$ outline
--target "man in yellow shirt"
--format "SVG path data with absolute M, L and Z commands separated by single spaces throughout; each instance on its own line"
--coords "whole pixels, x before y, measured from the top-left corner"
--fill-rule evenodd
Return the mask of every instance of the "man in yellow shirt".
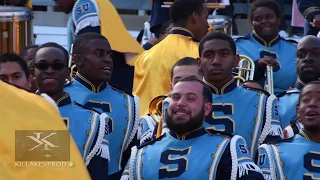
M 70 136 L 70 160 L 65 162 L 56 163 L 57 166 L 52 165 L 47 167 L 41 166 L 36 162 L 32 163 L 28 161 L 25 162 L 17 161 L 16 151 L 17 149 L 17 130 L 43 131 L 46 130 L 54 131 L 63 130 L 67 131 L 66 127 L 61 118 L 57 109 L 44 98 L 35 94 L 33 94 L 0 81 L 0 118 L 1 122 L 0 131 L 0 175 L 2 180 L 21 180 L 19 179 L 28 180 L 40 180 L 44 179 L 49 180 L 57 179 L 62 180 L 76 179 L 81 180 L 86 180 L 90 179 L 80 154 L 73 140 Z M 27 158 L 23 153 L 21 158 Z M 65 166 L 62 164 L 68 164 Z M 47 164 L 50 163 L 48 160 Z
M 144 115 L 148 113 L 148 106 L 152 99 L 157 96 L 169 93 L 170 89 L 170 72 L 173 65 L 179 60 L 185 57 L 198 58 L 198 43 L 204 35 L 206 35 L 208 31 L 208 25 L 207 21 L 208 13 L 206 6 L 202 0 L 176 0 L 170 8 L 170 16 L 173 23 L 173 27 L 170 34 L 162 41 L 149 50 L 144 52 L 136 59 L 135 64 L 134 83 L 133 94 L 139 96 L 141 100 L 141 107 L 140 116 Z

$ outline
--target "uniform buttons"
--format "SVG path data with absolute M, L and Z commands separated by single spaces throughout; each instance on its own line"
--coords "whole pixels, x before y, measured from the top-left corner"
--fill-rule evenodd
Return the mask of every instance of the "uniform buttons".
M 86 132 L 88 136 L 89 136 L 89 135 L 91 131 L 89 130 L 86 131 Z
M 125 104 L 125 108 L 128 108 L 128 104 Z
M 90 125 L 92 123 L 92 119 L 89 119 L 88 122 Z

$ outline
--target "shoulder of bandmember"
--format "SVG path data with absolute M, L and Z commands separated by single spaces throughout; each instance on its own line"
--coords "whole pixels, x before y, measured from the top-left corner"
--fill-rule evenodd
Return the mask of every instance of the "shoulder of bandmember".
M 243 39 L 245 40 L 250 39 L 250 34 L 247 34 L 247 35 L 234 38 L 234 42 L 235 41 Z
M 102 114 L 102 113 L 92 108 L 90 108 L 75 101 L 72 101 L 73 104 L 78 107 L 81 108 L 85 109 L 89 111 L 94 112 L 98 114 Z
M 108 83 L 113 90 L 117 91 L 130 96 L 133 97 L 132 93 L 129 92 L 116 85 L 109 83 Z
M 166 133 L 157 138 L 153 138 L 153 139 L 140 145 L 139 147 L 138 145 L 138 149 L 144 148 L 145 147 L 149 145 L 151 145 L 158 141 L 161 141 L 166 135 Z
M 275 145 L 281 143 L 294 141 L 292 140 L 294 139 L 296 135 L 293 136 L 293 137 L 286 139 L 280 139 L 268 142 L 267 144 L 270 144 Z
M 218 135 L 225 136 L 229 138 L 232 138 L 234 136 L 231 134 L 226 132 L 214 130 L 215 129 L 206 129 L 206 132 L 211 135 Z
M 254 91 L 260 93 L 262 93 L 268 96 L 270 96 L 270 93 L 262 89 L 255 88 L 247 86 L 242 86 L 243 88 L 250 91 Z
M 285 41 L 293 44 L 296 45 L 298 44 L 298 42 L 292 39 L 286 39 L 281 37 L 279 38 Z
M 287 90 L 282 92 L 276 96 L 278 97 L 276 98 L 279 98 L 285 96 L 286 94 L 299 93 L 300 93 L 300 90 L 293 88 L 291 88 Z

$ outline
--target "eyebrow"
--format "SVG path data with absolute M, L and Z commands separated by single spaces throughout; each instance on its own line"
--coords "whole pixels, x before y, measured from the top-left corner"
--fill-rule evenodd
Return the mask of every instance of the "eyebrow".
M 214 49 L 206 50 L 202 53 L 209 53 L 214 52 L 227 51 L 231 51 L 231 49 L 227 48 L 223 48 L 225 49 L 220 49 L 212 50 Z

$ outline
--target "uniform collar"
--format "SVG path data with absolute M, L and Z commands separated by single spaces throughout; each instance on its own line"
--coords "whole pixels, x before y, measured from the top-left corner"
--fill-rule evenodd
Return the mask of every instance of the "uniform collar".
M 281 38 L 278 34 L 274 39 L 273 39 L 269 42 L 268 42 L 261 37 L 253 30 L 253 32 L 251 34 L 252 37 L 259 43 L 264 46 L 269 47 L 270 47 L 278 43 Z
M 56 103 L 58 106 L 59 107 L 61 107 L 66 105 L 71 104 L 71 99 L 69 93 L 65 93 L 62 97 L 57 100 Z
M 302 88 L 306 85 L 305 84 L 302 80 L 298 79 L 295 84 L 295 88 L 299 89 L 301 92 Z
M 309 140 L 310 140 L 309 136 L 305 133 L 303 129 L 301 130 L 300 130 L 299 134 L 305 138 Z
M 187 140 L 195 138 L 203 135 L 206 134 L 205 128 L 202 126 L 199 128 L 194 130 L 181 135 L 174 133 L 176 132 L 170 131 L 169 130 L 169 134 L 173 137 L 179 140 Z
M 203 78 L 203 82 L 208 86 L 209 86 L 213 94 L 219 94 L 217 95 L 222 94 L 220 95 L 225 94 L 233 90 L 237 87 L 237 83 L 235 79 L 233 78 L 228 82 L 221 88 L 220 93 L 218 89 L 219 88 L 217 88 L 213 85 L 211 84 Z
M 92 91 L 97 93 L 102 91 L 107 87 L 107 83 L 105 82 L 101 83 L 98 87 L 95 87 L 90 81 L 85 78 L 80 74 L 77 72 L 75 77 L 75 81 L 76 80 L 79 82 L 87 88 Z
M 194 36 L 191 31 L 185 28 L 179 27 L 174 27 L 170 32 L 170 34 L 175 34 L 182 35 L 187 37 L 191 37 L 193 41 L 199 42 L 199 40 L 194 39 Z

